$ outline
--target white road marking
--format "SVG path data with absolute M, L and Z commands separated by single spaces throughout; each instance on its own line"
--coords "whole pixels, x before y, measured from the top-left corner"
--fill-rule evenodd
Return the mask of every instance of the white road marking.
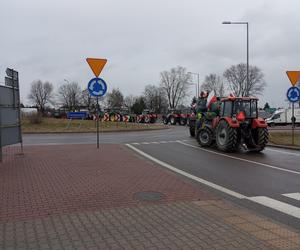
M 276 152 L 288 155 L 299 156 L 300 158 L 300 154 L 298 153 L 291 152 L 285 151 L 280 150 L 272 149 L 268 147 L 269 148 L 267 148 L 264 150 Z
M 131 143 L 135 145 L 140 145 L 140 143 Z
M 196 140 L 182 140 L 180 141 L 187 142 L 192 142 Z
M 282 194 L 282 195 L 296 200 L 300 201 L 300 193 L 291 193 L 287 194 Z
M 160 141 L 160 143 L 169 143 L 166 141 Z
M 159 144 L 159 142 L 150 142 L 153 144 Z
M 233 191 L 221 186 L 205 180 L 201 178 L 195 176 L 184 171 L 178 169 L 170 165 L 169 164 L 159 160 L 144 152 L 129 144 L 127 144 L 125 145 L 141 155 L 150 160 L 158 164 L 175 172 L 194 180 L 198 182 L 213 188 L 220 191 L 228 194 L 237 198 L 242 199 L 247 197 L 239 193 Z
M 151 143 L 148 142 L 143 142 L 140 144 L 147 145 Z
M 208 186 L 212 188 L 227 194 L 239 199 L 245 199 L 262 205 L 300 219 L 300 208 L 296 207 L 280 201 L 267 197 L 263 196 L 249 197 L 216 184 L 198 177 L 176 168 L 171 165 L 156 158 L 138 149 L 132 145 L 126 143 L 126 146 L 148 159 L 168 169 L 184 176 L 198 182 Z
M 233 156 L 218 152 L 210 150 L 196 146 L 186 143 L 183 142 L 178 140 L 177 142 L 184 145 L 191 147 L 207 152 L 218 155 L 233 159 L 250 163 L 263 166 L 269 168 L 278 170 L 291 173 L 294 174 L 300 175 L 300 172 L 288 169 L 286 169 L 278 167 L 263 163 L 250 160 Z
M 280 201 L 264 196 L 257 196 L 255 197 L 248 197 L 247 199 L 255 202 L 265 206 L 273 209 L 300 219 L 300 208 L 296 207 Z

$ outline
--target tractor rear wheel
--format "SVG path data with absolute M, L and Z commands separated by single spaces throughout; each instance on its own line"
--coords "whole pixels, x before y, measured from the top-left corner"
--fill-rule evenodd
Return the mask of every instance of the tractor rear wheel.
M 200 146 L 205 147 L 210 147 L 212 145 L 213 141 L 213 136 L 212 132 L 209 128 L 205 127 L 205 128 L 198 130 L 196 138 Z
M 268 129 L 266 128 L 256 128 L 253 132 L 252 130 L 252 134 L 255 144 L 256 144 L 254 148 L 248 147 L 252 150 L 250 151 L 259 152 L 263 150 L 264 150 L 265 146 L 267 145 L 269 136 Z
M 237 133 L 237 129 L 230 127 L 228 123 L 224 120 L 221 120 L 218 125 L 216 129 L 216 143 L 218 148 L 223 151 L 227 152 L 231 152 L 236 150 L 237 148 L 238 137 Z

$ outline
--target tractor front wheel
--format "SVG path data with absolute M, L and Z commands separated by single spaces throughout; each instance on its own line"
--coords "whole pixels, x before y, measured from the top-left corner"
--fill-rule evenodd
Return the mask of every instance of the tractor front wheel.
M 213 141 L 213 136 L 212 131 L 208 128 L 207 127 L 199 130 L 198 130 L 196 139 L 197 139 L 198 142 L 200 146 L 205 147 L 210 147 L 212 145 Z
M 223 151 L 227 152 L 231 152 L 237 150 L 237 144 L 238 140 L 237 129 L 230 127 L 228 123 L 224 120 L 221 120 L 218 125 L 216 129 L 216 143 L 218 148 Z

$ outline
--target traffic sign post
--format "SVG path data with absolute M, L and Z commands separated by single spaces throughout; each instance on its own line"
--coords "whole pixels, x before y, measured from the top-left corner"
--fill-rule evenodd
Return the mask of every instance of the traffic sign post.
M 295 123 L 294 108 L 294 102 L 292 102 L 292 119 L 291 117 L 292 123 L 292 145 L 294 145 L 294 137 Z
M 107 59 L 87 58 L 86 60 L 93 72 L 95 76 L 95 78 L 91 79 L 88 84 L 88 90 L 90 95 L 96 97 L 97 104 L 96 108 L 97 116 L 96 114 L 97 132 L 97 148 L 99 148 L 99 115 L 100 111 L 99 102 L 99 98 L 103 97 L 106 94 L 107 90 L 107 85 L 105 81 L 101 78 L 99 78 L 99 76 L 107 61 Z
M 287 97 L 290 102 L 292 102 L 292 119 L 291 117 L 292 125 L 292 145 L 294 145 L 294 135 L 295 125 L 296 119 L 294 113 L 294 103 L 300 101 L 300 89 L 294 86 L 298 83 L 299 83 L 300 77 L 300 71 L 286 71 L 287 75 L 293 87 L 290 87 L 287 92 Z

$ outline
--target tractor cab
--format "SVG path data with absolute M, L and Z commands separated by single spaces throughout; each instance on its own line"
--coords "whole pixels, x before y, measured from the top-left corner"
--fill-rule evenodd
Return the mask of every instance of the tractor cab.
M 220 114 L 220 117 L 229 117 L 240 122 L 249 121 L 249 120 L 258 118 L 258 109 L 257 105 L 258 99 L 253 97 L 230 97 L 221 100 Z

